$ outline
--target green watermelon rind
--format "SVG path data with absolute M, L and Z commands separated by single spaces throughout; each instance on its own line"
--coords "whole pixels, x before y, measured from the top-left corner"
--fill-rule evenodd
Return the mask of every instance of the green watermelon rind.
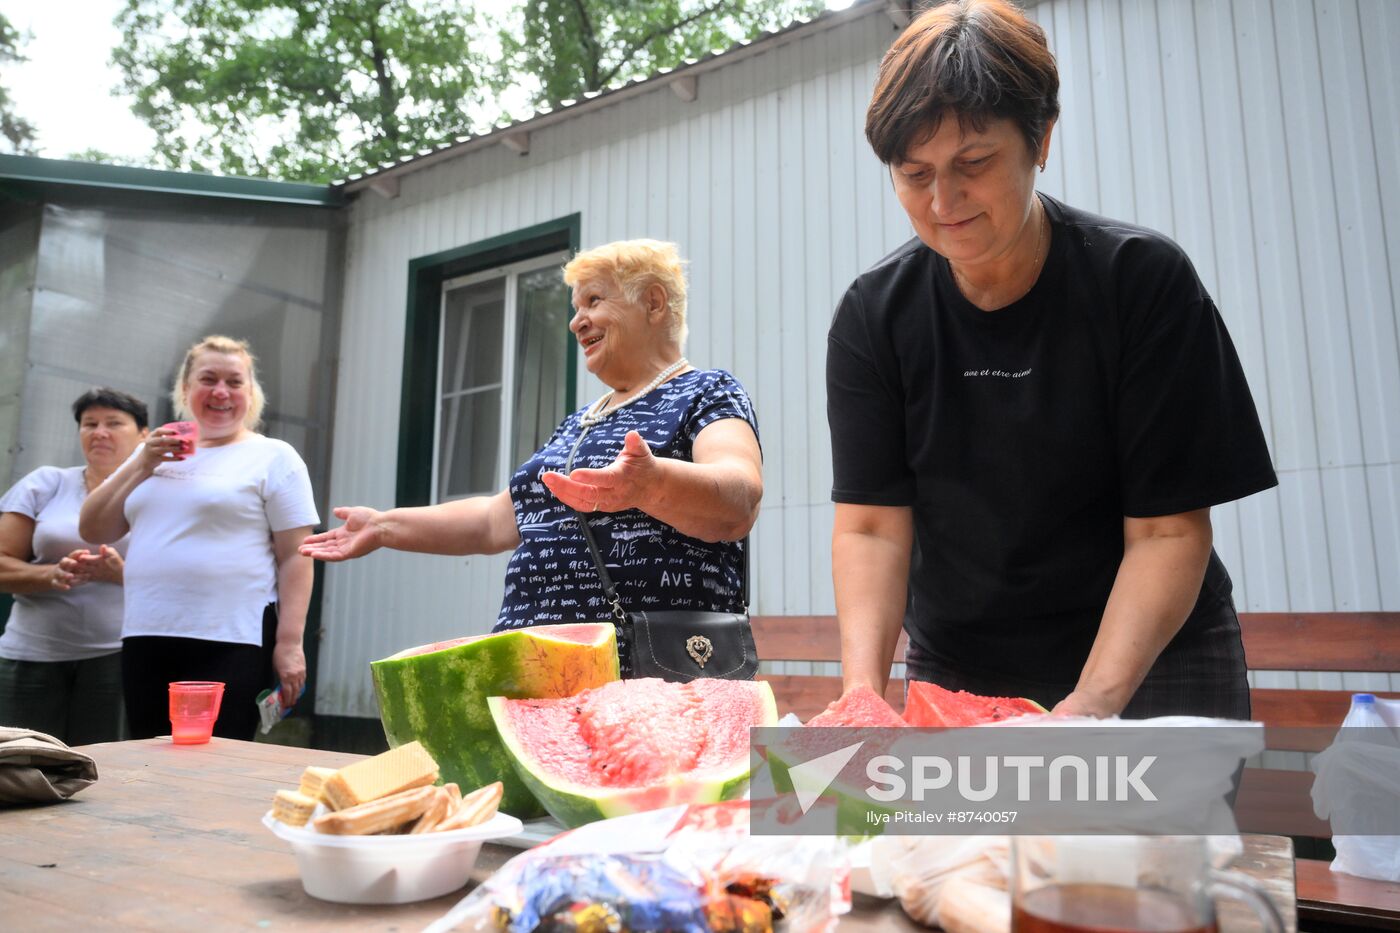
M 438 763 L 443 782 L 456 782 L 464 793 L 499 780 L 504 786 L 500 810 L 526 820 L 546 813 L 527 785 L 519 778 L 510 756 L 502 746 L 485 699 L 496 694 L 516 698 L 550 698 L 569 695 L 619 678 L 615 627 L 609 623 L 578 623 L 598 627 L 598 637 L 591 643 L 551 636 L 548 625 L 513 630 L 455 643 L 436 651 L 415 654 L 413 648 L 370 664 L 385 735 L 391 748 L 419 740 Z M 584 657 L 596 656 L 595 664 L 574 663 L 555 673 L 533 678 L 522 667 L 532 652 L 567 651 L 572 646 Z
M 642 788 L 601 788 L 546 776 L 548 770 L 526 747 L 512 727 L 505 706 L 508 697 L 490 697 L 488 704 L 503 745 L 509 754 L 516 773 L 552 817 L 567 828 L 575 828 L 595 821 L 683 803 L 713 803 L 741 797 L 750 781 L 750 756 L 747 749 L 732 767 L 678 775 L 670 783 Z M 754 723 L 752 727 L 772 727 L 778 722 L 776 701 L 766 681 L 754 681 L 763 707 L 762 722 Z M 644 798 L 647 802 L 640 806 L 637 801 Z
M 842 779 L 832 782 L 822 796 L 835 804 L 835 834 L 852 842 L 857 842 L 880 835 L 898 808 L 885 806 L 871 801 L 859 790 L 847 788 Z M 801 761 L 788 763 L 782 745 L 771 745 L 766 750 L 766 760 L 775 790 L 780 794 L 796 793 L 789 771 Z

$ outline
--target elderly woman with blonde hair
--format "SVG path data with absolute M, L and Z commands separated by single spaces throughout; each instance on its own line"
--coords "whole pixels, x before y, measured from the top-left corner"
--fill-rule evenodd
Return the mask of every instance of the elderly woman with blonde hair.
M 318 520 L 306 465 L 290 445 L 257 433 L 265 400 L 248 343 L 223 336 L 207 336 L 188 350 L 171 394 L 177 413 L 198 425 L 193 451 L 171 426 L 158 427 L 116 473 L 89 495 L 80 513 L 79 532 L 90 543 L 109 542 L 131 533 L 125 572 L 125 608 L 122 632 L 124 694 L 132 737 L 149 737 L 168 731 L 167 682 L 184 680 L 220 681 L 226 686 L 214 735 L 251 740 L 258 722 L 256 695 L 277 677 L 286 706 L 295 702 L 306 680 L 302 635 L 313 582 L 313 565 L 297 548 Z
M 514 551 L 506 572 L 505 595 L 494 630 L 610 616 L 603 588 L 573 513 L 603 513 L 589 523 L 623 606 L 628 608 L 743 612 L 743 540 L 756 520 L 762 491 L 761 460 L 755 416 L 745 390 L 729 372 L 693 368 L 682 353 L 686 332 L 686 287 L 682 262 L 674 245 L 647 239 L 612 243 L 580 254 L 563 268 L 575 311 L 569 325 L 589 370 L 609 388 L 601 398 L 566 417 L 548 441 L 516 470 L 507 488 L 494 495 L 382 512 L 363 507 L 334 509 L 345 525 L 307 539 L 301 552 L 321 560 L 355 559 L 379 548 L 459 555 Z

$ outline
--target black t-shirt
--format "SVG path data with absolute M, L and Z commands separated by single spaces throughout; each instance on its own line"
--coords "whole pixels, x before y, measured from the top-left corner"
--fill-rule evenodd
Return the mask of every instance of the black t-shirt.
M 1237 499 L 1277 484 L 1245 376 L 1218 311 L 1181 248 L 1161 234 L 1078 211 L 1042 195 L 1052 226 L 1051 246 L 1039 279 L 1023 299 L 992 313 L 982 312 L 959 293 L 945 259 L 914 239 L 857 278 L 837 307 L 828 338 L 827 389 L 836 503 L 913 507 L 915 540 L 906 626 L 916 650 L 963 668 L 1018 676 L 1044 683 L 1074 683 L 1089 651 L 1123 554 L 1122 519 L 1180 513 Z M 1206 580 L 1209 593 L 1228 592 L 1228 580 Z

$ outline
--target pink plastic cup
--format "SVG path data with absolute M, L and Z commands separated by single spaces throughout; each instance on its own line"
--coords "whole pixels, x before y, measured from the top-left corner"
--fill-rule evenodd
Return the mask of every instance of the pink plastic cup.
M 197 422 L 191 421 L 174 421 L 161 426 L 174 432 L 181 439 L 180 457 L 184 458 L 195 454 L 199 433 L 199 428 Z
M 169 708 L 172 727 L 172 739 L 174 744 L 203 744 L 209 742 L 219 712 L 225 684 L 221 682 L 194 682 L 169 682 Z

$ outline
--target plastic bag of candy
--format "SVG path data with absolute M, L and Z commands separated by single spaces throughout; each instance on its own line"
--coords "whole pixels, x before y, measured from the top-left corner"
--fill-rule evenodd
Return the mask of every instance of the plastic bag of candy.
M 749 802 L 677 807 L 588 824 L 512 859 L 428 929 L 433 933 L 453 930 L 498 933 L 647 933 L 658 930 L 696 933 L 827 933 L 850 907 L 846 845 L 833 837 L 752 836 L 749 832 Z

